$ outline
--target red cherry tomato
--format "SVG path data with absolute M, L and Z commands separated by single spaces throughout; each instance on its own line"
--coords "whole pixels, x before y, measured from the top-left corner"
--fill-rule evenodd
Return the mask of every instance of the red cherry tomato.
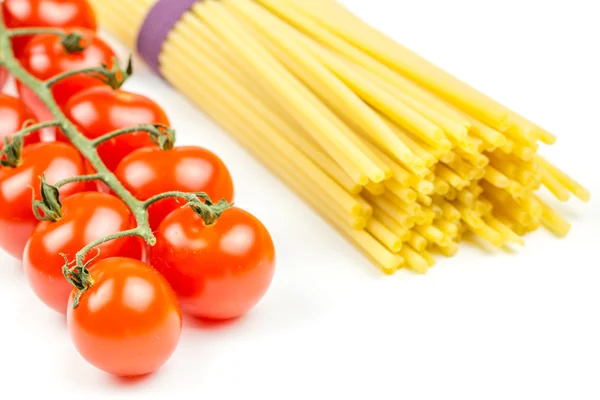
M 83 28 L 94 31 L 97 29 L 96 16 L 90 4 L 85 0 L 5 0 L 2 4 L 2 9 L 7 27 L 12 28 L 25 28 L 38 27 L 61 28 Z M 32 37 L 30 36 L 23 36 L 13 38 L 13 49 L 18 57 Z
M 60 37 L 55 35 L 39 35 L 32 39 L 25 48 L 20 58 L 23 67 L 31 74 L 39 79 L 46 80 L 60 73 L 76 69 L 91 67 L 98 67 L 104 64 L 111 68 L 115 54 L 106 43 L 96 36 L 95 32 L 79 30 L 84 36 L 87 47 L 81 52 L 69 54 L 62 46 Z M 83 74 L 78 74 L 53 85 L 52 91 L 55 99 L 59 106 L 63 107 L 70 98 L 77 93 L 92 86 L 100 86 L 105 84 L 100 80 Z M 43 105 L 34 92 L 18 81 L 17 88 L 22 99 L 42 122 L 52 119 L 47 108 Z
M 33 232 L 24 252 L 23 263 L 25 274 L 36 295 L 50 307 L 61 313 L 66 313 L 67 304 L 72 287 L 64 277 L 62 271 L 64 259 L 59 253 L 64 253 L 70 261 L 75 259 L 76 253 L 89 243 L 108 235 L 135 228 L 135 221 L 128 207 L 118 198 L 104 193 L 89 192 L 76 194 L 62 201 L 64 217 L 56 222 L 41 222 Z M 104 243 L 87 255 L 87 260 L 99 254 L 98 259 L 120 256 L 142 259 L 144 246 L 138 237 L 125 237 L 120 239 Z
M 35 124 L 37 121 L 33 115 L 18 98 L 0 93 L 0 151 L 4 147 L 4 137 L 10 137 L 22 128 L 25 122 L 30 121 Z M 40 141 L 40 136 L 39 132 L 33 132 L 26 136 L 24 141 L 25 145 L 36 143 Z
M 8 75 L 8 71 L 5 68 L 1 67 L 0 67 L 0 89 L 1 91 L 4 87 L 8 79 L 9 73 Z
M 238 208 L 234 207 L 224 212 L 214 226 L 205 226 L 199 216 L 190 208 L 186 207 L 172 212 L 163 222 L 156 234 L 157 244 L 150 251 L 151 264 L 167 279 L 179 297 L 182 310 L 194 316 L 211 319 L 228 319 L 241 316 L 257 304 L 266 292 L 273 278 L 275 266 L 275 252 L 271 237 L 261 222 L 250 214 Z
M 158 124 L 169 125 L 169 121 L 163 110 L 155 102 L 144 96 L 120 90 L 114 90 L 109 87 L 94 87 L 81 92 L 71 98 L 65 107 L 65 113 L 68 118 L 73 121 L 83 134 L 89 138 L 97 138 L 109 132 L 124 128 L 133 127 L 140 124 Z M 146 147 L 155 147 L 154 143 L 146 132 L 137 132 L 116 138 L 102 144 L 98 149 L 100 156 L 110 170 L 114 170 L 122 159 L 136 149 Z
M 195 192 L 206 192 L 214 202 L 223 199 L 233 202 L 233 186 L 230 174 L 225 165 L 214 153 L 200 147 L 190 146 L 163 151 L 158 148 L 146 148 L 134 151 L 120 163 L 115 173 L 127 189 L 140 200 L 145 200 L 160 193 L 170 191 Z M 149 209 L 151 227 L 156 230 L 161 222 L 169 213 L 185 204 L 183 200 L 167 199 L 152 205 Z
M 91 364 L 109 373 L 119 376 L 137 376 L 155 372 L 168 360 L 176 348 L 180 338 L 182 322 L 176 297 L 166 280 L 153 268 L 141 262 L 125 258 L 110 258 L 94 264 L 90 270 L 94 283 L 81 297 L 79 305 L 73 309 L 72 303 L 76 292 L 72 293 L 67 312 L 67 321 L 70 335 L 79 353 Z
M 79 152 L 72 146 L 62 143 L 40 143 L 24 147 L 22 155 L 24 163 L 16 168 L 0 167 L 0 247 L 15 257 L 21 259 L 27 241 L 38 222 L 32 211 L 32 187 L 36 197 L 40 199 L 40 176 L 44 173 L 49 184 L 54 184 L 63 179 L 86 174 L 85 165 Z M 88 182 L 67 184 L 61 188 L 60 192 L 63 199 L 72 194 L 90 189 L 95 187 Z

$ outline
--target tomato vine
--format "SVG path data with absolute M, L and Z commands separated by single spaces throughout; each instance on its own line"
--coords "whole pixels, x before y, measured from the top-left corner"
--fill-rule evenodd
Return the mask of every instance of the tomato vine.
M 158 201 L 169 198 L 183 199 L 208 226 L 214 224 L 224 211 L 233 206 L 224 199 L 214 204 L 206 193 L 165 192 L 142 202 L 133 196 L 107 167 L 98 155 L 97 146 L 118 136 L 141 131 L 147 133 L 162 150 L 167 151 L 173 148 L 175 140 L 175 131 L 169 127 L 159 124 L 145 124 L 118 130 L 95 139 L 87 139 L 65 115 L 54 99 L 51 88 L 54 84 L 76 74 L 83 74 L 99 79 L 114 89 L 119 89 L 132 73 L 131 58 L 125 68 L 115 59 L 110 69 L 106 65 L 69 71 L 46 80 L 37 79 L 23 68 L 15 56 L 11 41 L 14 37 L 38 34 L 60 35 L 62 44 L 67 52 L 76 53 L 85 49 L 82 35 L 76 32 L 67 33 L 56 28 L 26 28 L 8 29 L 0 11 L 0 67 L 5 69 L 24 85 L 34 92 L 47 108 L 54 120 L 27 126 L 13 136 L 11 140 L 5 139 L 5 144 L 0 153 L 2 168 L 14 168 L 20 165 L 24 137 L 29 133 L 48 127 L 58 127 L 96 171 L 96 173 L 64 180 L 54 185 L 49 185 L 43 178 L 41 185 L 42 200 L 33 199 L 32 204 L 35 215 L 41 220 L 56 221 L 62 217 L 61 205 L 58 188 L 63 185 L 77 181 L 97 180 L 102 182 L 129 207 L 136 221 L 136 228 L 104 237 L 88 244 L 77 253 L 74 260 L 68 260 L 66 256 L 63 271 L 64 277 L 79 291 L 72 306 L 77 307 L 81 295 L 94 284 L 88 269 L 89 261 L 84 263 L 87 254 L 103 243 L 128 236 L 136 236 L 142 238 L 149 246 L 156 245 L 156 239 L 149 224 L 148 207 Z

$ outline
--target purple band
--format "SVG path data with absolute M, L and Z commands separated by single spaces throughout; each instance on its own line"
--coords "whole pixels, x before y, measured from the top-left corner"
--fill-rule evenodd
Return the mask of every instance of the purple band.
M 137 49 L 139 54 L 146 63 L 156 72 L 160 75 L 159 62 L 159 58 L 164 44 L 170 32 L 185 13 L 191 9 L 193 5 L 201 0 L 158 0 L 145 17 L 144 21 L 138 34 L 137 45 Z

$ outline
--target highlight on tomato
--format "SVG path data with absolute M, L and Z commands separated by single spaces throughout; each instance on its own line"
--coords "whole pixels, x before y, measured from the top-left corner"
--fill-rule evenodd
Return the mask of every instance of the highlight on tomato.
M 22 129 L 25 123 L 29 122 L 33 124 L 37 122 L 34 116 L 21 100 L 15 97 L 6 94 L 0 93 L 0 150 L 2 150 L 6 138 L 10 138 L 16 133 Z M 27 145 L 40 142 L 40 132 L 34 132 L 29 134 L 25 137 L 24 144 Z
M 223 199 L 232 204 L 234 195 L 233 183 L 229 171 L 221 159 L 207 149 L 195 146 L 185 146 L 164 151 L 156 147 L 139 149 L 124 158 L 114 173 L 124 186 L 136 197 L 141 200 L 146 200 L 155 195 L 170 191 L 193 192 L 205 192 L 214 202 Z M 172 211 L 184 205 L 184 200 L 169 198 L 151 205 L 149 209 L 150 224 L 153 230 L 157 229 L 164 218 Z
M 68 329 L 73 342 L 78 351 L 89 363 L 102 370 L 118 376 L 137 376 L 155 372 L 169 359 L 176 348 L 180 338 L 182 323 L 181 315 L 175 294 L 165 279 L 152 267 L 136 260 L 118 257 L 105 259 L 94 264 L 89 270 L 93 284 L 81 296 L 77 307 L 73 307 L 74 299 L 78 292 L 74 290 L 71 295 L 67 312 Z
M 82 51 L 69 53 L 61 43 L 61 37 L 56 35 L 37 35 L 25 47 L 20 57 L 21 64 L 29 73 L 41 80 L 47 80 L 61 73 L 77 69 L 92 67 L 98 67 L 105 63 L 111 69 L 113 65 L 113 59 L 117 56 L 109 46 L 93 32 L 79 29 L 76 31 L 84 36 L 82 43 L 86 43 L 86 48 Z M 59 107 L 63 107 L 72 96 L 81 91 L 93 86 L 101 86 L 106 84 L 99 79 L 83 74 L 76 74 L 57 83 L 52 86 L 53 95 Z M 31 91 L 28 87 L 17 81 L 17 88 L 21 98 L 34 113 L 41 122 L 53 119 L 50 113 L 35 93 Z
M 2 3 L 2 10 L 7 28 L 40 28 L 44 27 L 51 28 L 82 28 L 94 31 L 98 28 L 95 14 L 89 2 L 85 0 L 4 0 Z M 13 50 L 18 57 L 32 38 L 32 36 L 20 36 L 13 38 Z
M 86 174 L 86 167 L 81 155 L 77 149 L 67 143 L 39 143 L 24 147 L 22 153 L 22 164 L 16 168 L 6 167 L 0 167 L 0 247 L 16 258 L 21 259 L 26 243 L 38 222 L 32 210 L 32 190 L 35 198 L 40 199 L 40 177 L 44 174 L 49 184 L 55 184 L 64 179 Z M 61 187 L 60 192 L 61 198 L 95 188 L 88 182 L 74 182 Z
M 24 251 L 23 266 L 26 277 L 35 294 L 48 306 L 60 313 L 65 313 L 72 286 L 63 276 L 62 267 L 65 263 L 64 254 L 69 261 L 74 260 L 77 252 L 94 241 L 119 232 L 135 228 L 136 222 L 129 208 L 118 198 L 104 193 L 86 192 L 73 195 L 62 201 L 63 217 L 55 222 L 45 221 L 40 223 L 33 232 Z M 139 260 L 143 259 L 145 247 L 140 238 L 129 236 L 101 244 L 93 251 L 87 254 L 85 261 L 97 257 L 95 261 L 117 256 L 134 258 Z
M 169 120 L 161 107 L 152 100 L 142 95 L 120 90 L 114 90 L 109 87 L 101 86 L 88 89 L 77 94 L 70 99 L 64 109 L 65 114 L 87 138 L 94 139 L 116 130 L 132 127 L 143 124 L 154 124 L 169 125 Z M 98 147 L 99 155 L 109 169 L 114 171 L 122 159 L 136 149 L 156 146 L 147 132 L 134 132 L 117 137 L 102 144 Z M 60 140 L 67 140 L 63 136 L 59 136 Z
M 231 319 L 245 314 L 262 299 L 270 285 L 275 271 L 275 252 L 272 239 L 268 231 L 258 219 L 249 213 L 237 207 L 233 207 L 225 211 L 214 225 L 206 226 L 200 217 L 189 206 L 174 211 L 166 217 L 156 233 L 157 243 L 150 251 L 150 263 L 165 276 L 177 294 L 183 311 L 194 316 L 209 319 Z

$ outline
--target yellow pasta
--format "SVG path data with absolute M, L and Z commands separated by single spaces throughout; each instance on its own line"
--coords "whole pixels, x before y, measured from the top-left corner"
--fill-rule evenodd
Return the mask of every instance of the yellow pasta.
M 543 212 L 542 219 L 542 223 L 550 230 L 556 234 L 560 236 L 566 236 L 569 232 L 571 228 L 571 225 L 547 204 L 540 199 L 536 198 L 541 205 Z
M 495 246 L 498 247 L 502 246 L 505 242 L 503 235 L 498 232 L 489 226 L 490 225 L 485 224 L 484 226 L 478 229 L 474 229 L 473 232 L 477 234 L 480 237 L 484 239 Z
M 449 241 L 443 245 L 433 245 L 432 248 L 433 250 L 438 252 L 447 257 L 452 257 L 456 255 L 459 250 L 459 246 L 457 242 L 453 241 Z
M 463 204 L 469 207 L 473 206 L 476 200 L 476 198 L 473 193 L 465 189 L 460 191 L 457 196 L 458 201 L 459 201 Z
M 416 272 L 421 273 L 426 273 L 429 266 L 428 261 L 424 258 L 417 252 L 408 246 L 403 246 L 399 254 L 404 258 L 409 268 L 410 268 Z
M 458 224 L 454 223 L 451 222 L 447 220 L 441 219 L 436 222 L 434 226 L 445 234 L 446 236 L 450 237 L 454 237 L 459 234 L 459 229 Z
M 375 209 L 379 209 L 383 212 L 387 214 L 404 227 L 409 228 L 415 223 L 412 219 L 413 216 L 408 214 L 406 211 L 396 206 L 395 204 L 384 197 L 380 196 L 373 196 L 365 194 L 365 198 L 371 202 L 375 208 Z
M 522 236 L 543 226 L 559 236 L 567 235 L 571 226 L 536 193 L 543 184 L 558 200 L 567 201 L 572 195 L 587 202 L 591 195 L 582 185 L 538 154 L 539 143 L 554 144 L 556 136 L 454 77 L 369 26 L 333 0 L 200 0 L 181 17 L 162 45 L 158 60 L 160 73 L 233 136 L 387 274 L 404 267 L 423 274 L 436 263 L 432 253 L 453 256 L 459 251 L 459 241 L 466 235 L 477 236 L 500 248 L 509 243 L 524 244 Z M 102 24 L 132 47 L 146 15 L 157 0 L 92 0 Z
M 588 202 L 590 199 L 590 192 L 562 171 L 542 157 L 538 156 L 537 159 L 543 168 L 547 171 L 565 188 L 572 192 L 576 196 L 584 202 Z
M 490 165 L 486 170 L 484 177 L 486 181 L 499 188 L 508 188 L 511 182 L 506 176 Z
M 408 204 L 416 202 L 419 196 L 426 196 L 421 193 L 418 193 L 411 188 L 403 187 L 397 181 L 391 180 L 387 180 L 384 185 L 383 191 L 388 190 L 401 200 Z
M 436 261 L 434 256 L 428 251 L 422 251 L 420 254 L 427 262 L 430 268 L 436 265 Z
M 410 229 L 404 226 L 399 222 L 380 209 L 376 208 L 373 214 L 373 218 L 377 219 L 381 223 L 388 229 L 393 233 L 400 237 L 404 242 L 405 234 L 410 233 Z
M 426 250 L 428 243 L 427 239 L 420 235 L 420 234 L 416 232 L 412 232 L 412 234 L 410 238 L 409 238 L 407 242 L 412 248 L 413 249 L 419 253 L 421 253 Z
M 395 253 L 399 252 L 403 245 L 401 238 L 395 234 L 383 224 L 376 219 L 371 217 L 367 223 L 366 230 L 370 233 L 389 249 L 391 251 Z
M 417 195 L 417 199 L 419 203 L 425 206 L 431 206 L 433 202 L 433 201 L 432 197 L 421 193 L 418 193 Z
M 386 191 L 386 187 L 381 183 L 368 182 L 364 187 L 370 194 L 378 196 L 378 195 L 382 195 Z
M 570 194 L 568 190 L 563 186 L 561 184 L 548 170 L 544 169 L 541 171 L 542 179 L 542 183 L 555 197 L 561 201 L 565 202 L 569 200 Z
M 437 177 L 434 183 L 434 187 L 435 193 L 441 195 L 445 195 L 449 192 L 450 188 L 450 184 L 441 178 Z
M 440 244 L 444 239 L 444 233 L 435 227 L 431 225 L 426 226 L 425 225 L 421 226 L 418 226 L 415 230 L 425 238 L 431 242 Z
M 486 223 L 493 229 L 503 236 L 504 242 L 512 242 L 524 246 L 525 244 L 524 240 L 520 236 L 513 232 L 511 228 L 497 219 L 491 216 L 486 218 Z

